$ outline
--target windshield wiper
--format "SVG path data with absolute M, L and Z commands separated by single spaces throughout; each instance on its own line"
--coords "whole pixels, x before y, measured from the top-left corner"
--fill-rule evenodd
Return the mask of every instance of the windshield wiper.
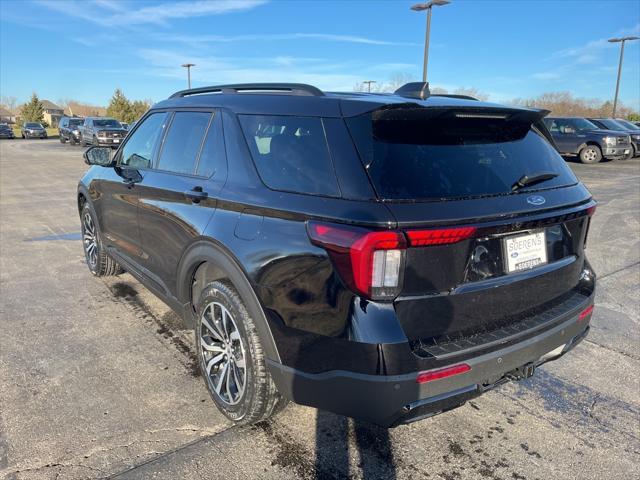
M 528 175 L 526 174 L 519 178 L 511 187 L 511 191 L 514 192 L 522 188 L 546 181 L 554 178 L 558 176 L 558 173 L 550 172 L 542 172 L 538 173 L 530 174 Z

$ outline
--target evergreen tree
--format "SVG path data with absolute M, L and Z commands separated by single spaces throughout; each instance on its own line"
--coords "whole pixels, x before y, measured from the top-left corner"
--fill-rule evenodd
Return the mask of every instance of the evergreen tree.
M 136 100 L 131 103 L 131 106 L 128 118 L 126 119 L 127 123 L 131 123 L 138 120 L 151 106 L 151 102 L 144 100 Z
M 21 112 L 21 117 L 24 122 L 33 122 L 44 123 L 44 110 L 43 105 L 39 99 L 35 91 L 32 95 L 31 100 L 22 107 Z
M 115 91 L 110 101 L 106 112 L 107 116 L 115 119 L 121 121 L 126 121 L 130 116 L 131 108 L 131 104 L 128 99 L 124 96 L 123 92 L 118 87 Z

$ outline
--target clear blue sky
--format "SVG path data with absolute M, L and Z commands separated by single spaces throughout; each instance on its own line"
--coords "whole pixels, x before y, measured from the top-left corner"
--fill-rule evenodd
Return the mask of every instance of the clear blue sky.
M 25 0 L 0 0 L 0 93 L 25 101 L 32 91 L 53 102 L 67 97 L 104 106 L 117 86 L 131 99 L 148 98 L 157 101 L 186 86 L 186 73 L 179 65 L 188 61 L 197 64 L 193 71 L 193 86 L 230 82 L 293 81 L 312 83 L 324 89 L 352 90 L 357 82 L 369 79 L 385 82 L 398 73 L 420 78 L 426 15 L 409 10 L 414 1 L 324 1 L 240 0 L 132 2 L 120 0 L 89 0 L 80 2 Z M 487 93 L 495 102 L 553 91 L 570 91 L 580 97 L 607 99 L 613 97 L 619 49 L 605 40 L 613 36 L 640 34 L 640 1 L 585 1 L 509 1 L 453 0 L 449 6 L 434 8 L 429 69 L 431 85 L 447 88 L 475 87 Z M 640 40 L 627 45 L 620 97 L 626 105 L 640 110 Z

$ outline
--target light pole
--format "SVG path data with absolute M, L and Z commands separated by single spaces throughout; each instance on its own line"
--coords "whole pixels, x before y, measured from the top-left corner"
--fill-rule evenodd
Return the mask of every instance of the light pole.
M 428 54 L 429 46 L 430 30 L 432 7 L 435 6 L 443 6 L 451 2 L 448 0 L 432 0 L 426 3 L 416 4 L 411 7 L 412 10 L 417 11 L 422 11 L 427 10 L 427 18 L 425 40 L 424 54 L 423 73 L 423 82 L 426 83 L 427 81 L 427 74 Z
M 608 42 L 613 43 L 621 43 L 620 57 L 619 62 L 615 95 L 613 107 L 612 117 L 615 118 L 616 116 L 616 112 L 618 99 L 619 89 L 622 67 L 624 51 L 625 41 L 631 41 L 640 39 L 640 37 L 634 36 L 628 36 L 621 38 L 613 38 L 608 40 Z
M 195 64 L 191 63 L 186 63 L 181 65 L 181 66 L 187 68 L 188 76 L 188 88 L 191 89 L 191 80 L 190 71 L 191 67 L 195 66 Z
M 372 80 L 369 80 L 361 82 L 368 85 L 368 93 L 372 92 L 371 91 L 371 84 L 373 83 L 377 83 L 376 81 Z

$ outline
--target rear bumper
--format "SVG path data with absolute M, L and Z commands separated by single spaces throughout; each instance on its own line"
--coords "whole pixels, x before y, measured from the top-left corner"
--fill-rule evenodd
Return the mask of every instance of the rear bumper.
M 559 357 L 574 348 L 588 333 L 590 317 L 579 319 L 580 312 L 575 312 L 553 327 L 513 345 L 463 360 L 471 369 L 465 373 L 420 384 L 416 382 L 418 372 L 399 375 L 371 375 L 339 370 L 313 374 L 294 369 L 268 360 L 270 373 L 280 392 L 292 401 L 388 427 L 419 420 L 460 406 L 470 399 L 509 380 L 530 376 L 536 366 Z M 584 307 L 593 303 L 592 295 Z M 461 362 L 452 360 L 451 365 Z

